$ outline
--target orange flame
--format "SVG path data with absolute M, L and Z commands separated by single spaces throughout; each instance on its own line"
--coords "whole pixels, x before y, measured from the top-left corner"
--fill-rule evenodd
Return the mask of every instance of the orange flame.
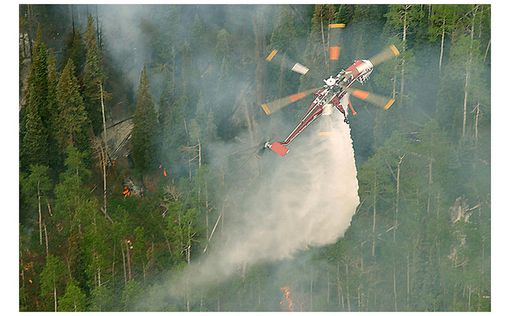
M 124 186 L 123 191 L 122 193 L 124 197 L 129 197 L 131 193 L 128 186 Z
M 286 301 L 288 305 L 288 310 L 292 312 L 293 311 L 293 304 L 292 300 L 290 296 L 291 292 L 289 287 L 283 287 L 280 289 L 283 294 L 284 294 L 284 298 Z M 279 303 L 282 304 L 284 303 L 284 300 L 283 300 Z

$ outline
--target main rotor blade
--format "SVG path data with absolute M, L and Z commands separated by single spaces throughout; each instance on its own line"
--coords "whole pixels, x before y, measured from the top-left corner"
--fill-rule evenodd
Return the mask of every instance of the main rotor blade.
M 302 75 L 305 75 L 309 70 L 308 68 L 301 64 L 296 62 L 294 62 L 284 55 L 280 54 L 279 54 L 278 50 L 274 49 L 268 54 L 267 58 L 266 56 L 266 61 L 271 62 L 273 62 L 277 64 L 282 64 L 286 68 Z
M 400 53 L 398 49 L 397 49 L 395 45 L 391 45 L 385 49 L 371 58 L 369 59 L 374 66 L 375 66 L 390 59 L 399 55 Z
M 287 96 L 288 97 L 281 98 L 271 102 L 262 104 L 261 107 L 266 114 L 266 115 L 270 115 L 279 110 L 295 102 L 300 100 L 318 90 L 320 88 L 314 88 L 308 90 Z
M 341 47 L 340 44 L 340 35 L 341 31 L 345 26 L 345 24 L 341 23 L 337 23 L 335 24 L 330 24 L 328 25 L 329 31 L 329 58 L 331 61 L 335 61 L 339 60 Z
M 375 94 L 367 91 L 356 89 L 348 89 L 348 92 L 353 96 L 359 99 L 366 101 L 384 109 L 385 110 L 389 109 L 393 104 L 395 100 L 395 99 Z

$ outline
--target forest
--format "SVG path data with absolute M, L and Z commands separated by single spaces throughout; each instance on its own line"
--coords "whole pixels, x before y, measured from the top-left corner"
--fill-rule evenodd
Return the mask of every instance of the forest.
M 491 93 L 491 6 L 486 4 L 403 4 L 381 5 L 327 4 L 306 5 L 49 5 L 21 4 L 19 10 L 19 311 L 459 311 L 491 311 Z M 237 236 L 241 236 L 247 221 L 257 229 L 256 213 L 242 210 L 272 168 L 286 160 L 270 152 L 256 156 L 265 139 L 281 137 L 295 126 L 311 99 L 306 98 L 268 118 L 259 107 L 265 102 L 317 86 L 357 58 L 369 58 L 392 43 L 401 55 L 375 68 L 363 89 L 394 97 L 396 103 L 386 112 L 353 98 L 358 114 L 350 119 L 360 202 L 344 235 L 333 243 L 301 247 L 287 256 L 279 241 L 262 254 L 244 253 L 245 260 L 214 281 L 184 282 L 177 295 L 168 294 L 167 285 L 193 267 L 207 266 Z M 265 59 L 273 48 L 311 69 L 306 76 L 298 76 L 281 65 L 269 64 Z M 342 23 L 340 66 L 327 60 L 329 23 Z M 320 218 L 321 208 L 306 213 Z M 259 232 L 271 231 L 271 224 Z

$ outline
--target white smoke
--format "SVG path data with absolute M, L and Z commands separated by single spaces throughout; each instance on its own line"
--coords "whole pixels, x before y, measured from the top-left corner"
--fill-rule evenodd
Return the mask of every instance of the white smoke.
M 336 111 L 332 115 L 319 118 L 319 122 L 307 128 L 289 147 L 289 153 L 282 158 L 271 152 L 266 153 L 262 158 L 263 173 L 250 186 L 253 190 L 244 190 L 247 194 L 235 195 L 236 188 L 229 194 L 239 208 L 228 212 L 232 218 L 222 231 L 222 242 L 214 245 L 200 261 L 187 267 L 182 275 L 170 277 L 166 284 L 154 288 L 146 297 L 153 304 L 163 304 L 168 301 L 168 296 L 180 296 L 213 283 L 221 282 L 241 267 L 288 258 L 300 251 L 312 246 L 321 246 L 333 243 L 343 236 L 348 227 L 359 203 L 355 161 L 349 125 L 343 122 L 343 115 Z
M 244 215 L 239 230 L 242 234 L 229 241 L 222 253 L 223 260 L 228 264 L 252 263 L 262 260 L 276 260 L 291 256 L 295 252 L 311 246 L 320 246 L 335 242 L 343 234 L 350 224 L 351 219 L 359 202 L 355 162 L 349 126 L 341 121 L 343 116 L 337 113 L 332 117 L 324 117 L 320 119 L 326 121 L 331 118 L 331 126 L 315 126 L 307 130 L 289 146 L 290 150 L 289 154 L 283 158 L 271 159 L 270 171 L 263 175 L 262 188 L 250 196 L 244 196 L 246 209 L 241 211 Z M 319 136 L 320 131 L 330 134 L 329 136 Z

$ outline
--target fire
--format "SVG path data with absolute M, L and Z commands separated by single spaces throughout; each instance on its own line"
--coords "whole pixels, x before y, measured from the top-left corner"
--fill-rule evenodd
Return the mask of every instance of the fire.
M 284 298 L 287 302 L 288 306 L 288 310 L 292 312 L 293 310 L 293 303 L 290 295 L 291 293 L 290 288 L 286 286 L 287 287 L 283 287 L 280 289 L 283 294 L 284 294 Z M 284 304 L 284 300 L 283 299 L 280 303 L 280 304 Z
M 124 186 L 123 191 L 122 193 L 124 197 L 129 197 L 131 194 L 130 190 L 128 186 Z

